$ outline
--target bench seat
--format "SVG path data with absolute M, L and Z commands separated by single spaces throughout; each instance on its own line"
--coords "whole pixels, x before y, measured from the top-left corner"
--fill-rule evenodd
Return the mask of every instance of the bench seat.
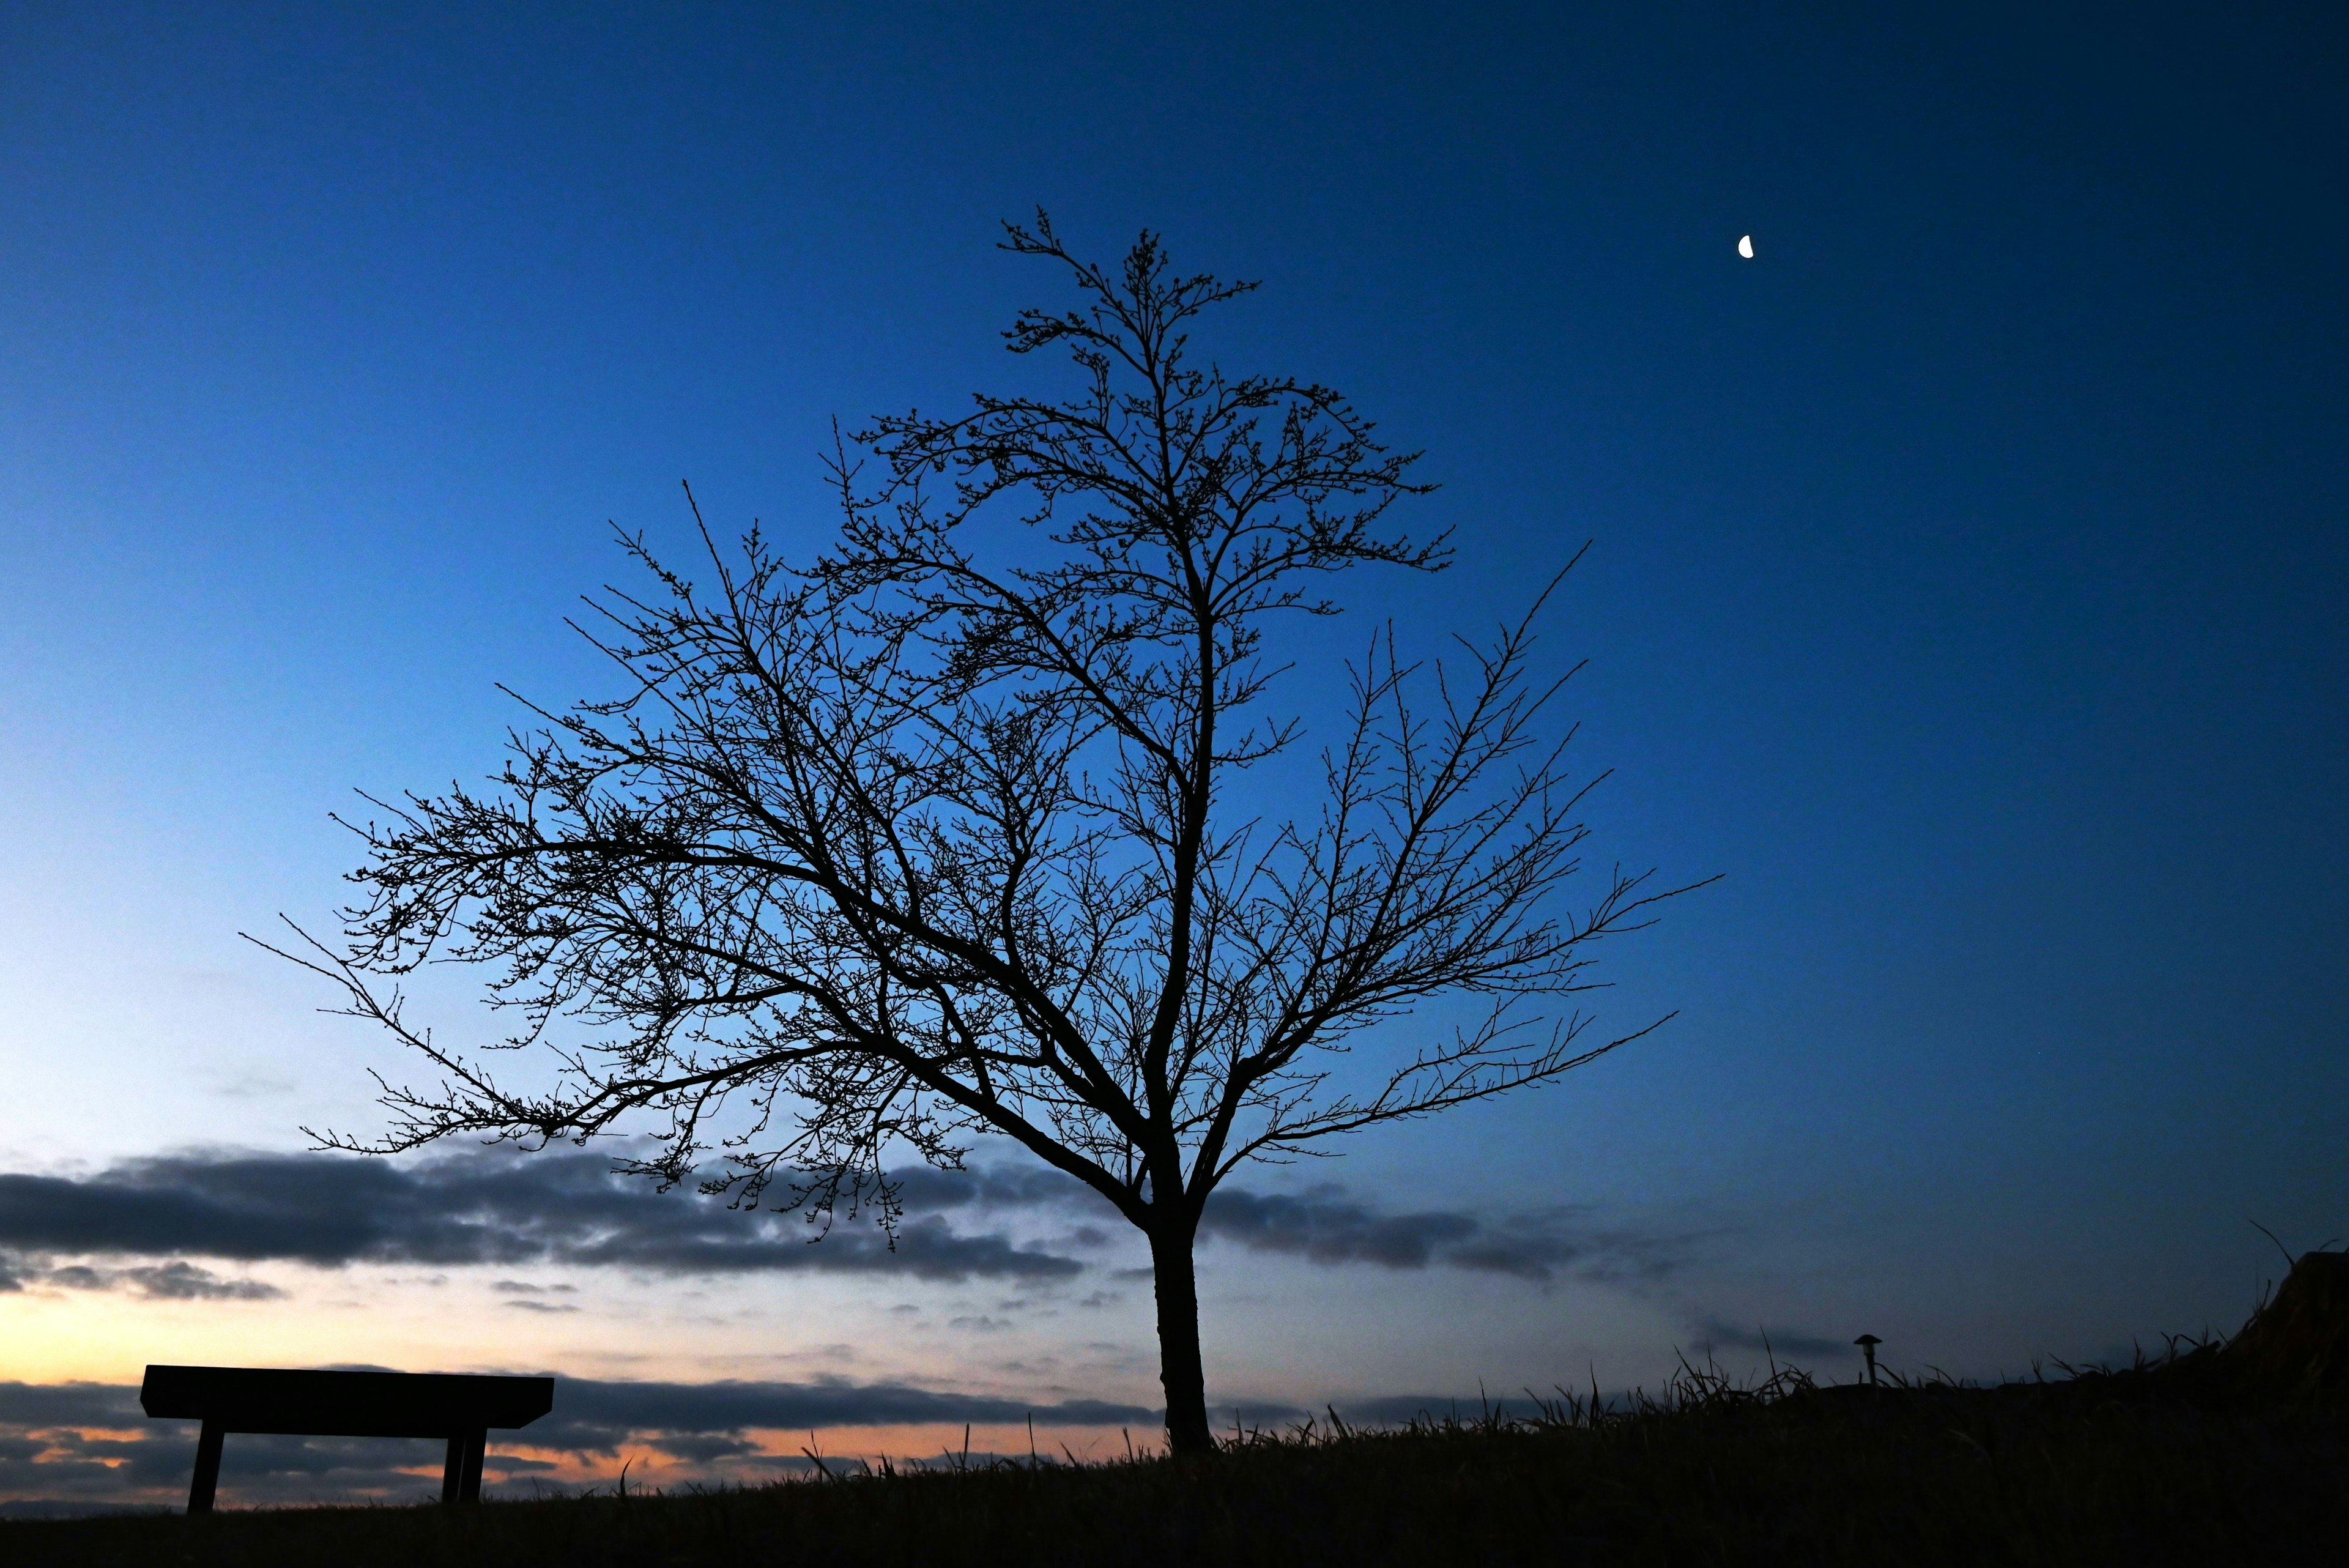
M 382 1372 L 149 1366 L 141 1389 L 140 1405 L 150 1417 L 201 1420 L 202 1428 L 188 1507 L 191 1513 L 211 1511 L 216 1488 L 222 1437 L 228 1433 L 441 1438 L 447 1441 L 442 1501 L 449 1504 L 477 1502 L 487 1430 L 519 1428 L 550 1412 L 554 1378 Z

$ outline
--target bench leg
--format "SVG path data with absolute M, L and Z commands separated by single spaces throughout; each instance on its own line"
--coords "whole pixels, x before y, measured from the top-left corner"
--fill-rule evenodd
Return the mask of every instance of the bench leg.
M 463 1469 L 459 1500 L 461 1504 L 479 1504 L 487 1433 L 484 1428 L 475 1428 L 466 1435 Z
M 205 1513 L 212 1511 L 222 1455 L 223 1431 L 215 1420 L 206 1419 L 202 1424 L 189 1497 L 188 1513 Z
M 447 1441 L 441 1503 L 445 1506 L 455 1506 L 460 1500 L 468 1439 L 463 1433 L 451 1435 Z

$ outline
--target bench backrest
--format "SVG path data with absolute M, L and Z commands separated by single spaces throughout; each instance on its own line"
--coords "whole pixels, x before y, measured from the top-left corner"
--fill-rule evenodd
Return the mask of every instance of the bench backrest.
M 283 1435 L 445 1438 L 468 1430 L 523 1428 L 552 1409 L 554 1378 L 544 1377 L 149 1366 L 141 1391 L 140 1405 L 150 1417 L 205 1420 L 223 1431 Z

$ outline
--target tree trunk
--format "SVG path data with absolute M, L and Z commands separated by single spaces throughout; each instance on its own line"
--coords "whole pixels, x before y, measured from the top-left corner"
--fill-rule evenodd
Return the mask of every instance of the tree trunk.
M 1167 1233 L 1150 1231 L 1165 1404 L 1165 1420 L 1171 1452 L 1179 1455 L 1213 1453 L 1215 1445 L 1206 1417 L 1194 1253 L 1195 1226 L 1183 1225 Z

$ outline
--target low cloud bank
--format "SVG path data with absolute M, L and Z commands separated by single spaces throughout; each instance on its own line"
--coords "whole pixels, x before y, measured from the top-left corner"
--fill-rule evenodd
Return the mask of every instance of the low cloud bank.
M 657 1194 L 646 1179 L 614 1176 L 605 1156 L 565 1149 L 525 1156 L 490 1152 L 407 1162 L 325 1155 L 181 1155 L 127 1162 L 87 1178 L 0 1174 L 0 1293 L 37 1282 L 85 1290 L 129 1286 L 162 1298 L 243 1297 L 271 1291 L 252 1282 L 222 1282 L 184 1262 L 146 1271 L 52 1270 L 37 1260 L 53 1255 L 193 1256 L 242 1262 L 286 1261 L 324 1267 L 365 1263 L 432 1266 L 554 1264 L 699 1275 L 792 1271 L 900 1274 L 953 1282 L 981 1277 L 1039 1282 L 1073 1276 L 1085 1266 L 1076 1259 L 1018 1245 L 1002 1234 L 961 1234 L 936 1214 L 913 1216 L 900 1230 L 895 1251 L 876 1229 L 843 1223 L 817 1246 L 809 1227 L 791 1215 L 740 1211 L 689 1193 Z
M 1048 1405 L 1001 1397 L 937 1391 L 898 1383 L 860 1384 L 836 1379 L 809 1383 L 721 1382 L 704 1384 L 599 1381 L 566 1378 L 558 1380 L 556 1413 L 530 1429 L 528 1436 L 536 1447 L 541 1427 L 558 1440 L 545 1444 L 585 1454 L 613 1455 L 631 1438 L 651 1435 L 653 1447 L 670 1438 L 738 1437 L 755 1428 L 805 1431 L 841 1427 L 946 1425 L 1018 1425 L 1032 1417 L 1040 1427 L 1156 1427 L 1162 1417 L 1150 1407 L 1089 1399 L 1066 1400 Z
M 736 1482 L 774 1479 L 812 1468 L 803 1456 L 763 1451 L 750 1440 L 755 1432 L 812 1434 L 844 1428 L 928 1426 L 1019 1428 L 1130 1429 L 1137 1438 L 1155 1439 L 1163 1413 L 1146 1407 L 1085 1398 L 1040 1403 L 885 1382 L 623 1382 L 557 1377 L 554 1412 L 525 1429 L 493 1434 L 485 1469 L 490 1490 L 513 1496 L 556 1485 L 551 1472 L 616 1474 L 622 1459 L 659 1456 L 665 1481 Z M 194 1423 L 149 1420 L 140 1409 L 136 1386 L 83 1382 L 52 1385 L 0 1382 L 0 1518 L 176 1503 L 187 1486 L 196 1435 Z M 415 1501 L 437 1493 L 439 1446 L 425 1441 L 236 1435 L 223 1447 L 223 1495 L 236 1503 L 293 1503 L 367 1498 Z M 1349 1424 L 1377 1427 L 1417 1419 L 1530 1414 L 1531 1400 L 1395 1395 L 1336 1400 L 1337 1414 Z M 1305 1419 L 1309 1412 L 1279 1403 L 1216 1406 L 1214 1419 L 1250 1426 L 1283 1426 Z M 532 1449 L 532 1454 L 498 1453 L 499 1447 Z
M 554 1412 L 519 1432 L 492 1434 L 492 1444 L 553 1454 L 605 1470 L 626 1454 L 657 1453 L 670 1463 L 674 1479 L 734 1481 L 771 1478 L 809 1468 L 802 1456 L 763 1453 L 749 1438 L 757 1430 L 810 1433 L 829 1428 L 887 1426 L 1015 1426 L 1157 1429 L 1162 1415 L 1151 1407 L 1087 1398 L 1040 1403 L 891 1383 L 811 1382 L 636 1383 L 557 1377 Z M 47 1385 L 0 1382 L 0 1498 L 28 1515 L 69 1503 L 93 1508 L 167 1501 L 187 1486 L 196 1435 L 194 1423 L 150 1420 L 139 1409 L 137 1387 L 86 1382 Z M 222 1486 L 240 1501 L 294 1502 L 369 1496 L 406 1500 L 437 1490 L 437 1479 L 405 1472 L 401 1466 L 438 1466 L 436 1444 L 401 1440 L 236 1435 L 223 1447 Z M 493 1490 L 524 1490 L 564 1467 L 543 1456 L 492 1453 L 484 1464 Z
M 1734 1348 L 1784 1357 L 1818 1358 L 1856 1356 L 1859 1354 L 1855 1345 L 1840 1339 L 1785 1328 L 1742 1327 L 1711 1317 L 1696 1324 L 1697 1350 L 1708 1353 L 1723 1348 Z
M 162 1301 L 258 1301 L 282 1298 L 286 1293 L 265 1282 L 246 1279 L 223 1279 L 206 1269 L 181 1260 L 160 1264 L 119 1268 L 100 1268 L 85 1265 L 55 1266 L 38 1254 L 0 1253 L 0 1293 L 21 1292 L 29 1285 L 90 1291 L 128 1290 L 146 1299 Z
M 823 1240 L 797 1214 L 740 1210 L 685 1190 L 660 1194 L 644 1178 L 616 1176 L 602 1153 L 561 1148 L 531 1155 L 481 1149 L 402 1161 L 324 1154 L 188 1153 L 126 1162 L 84 1177 L 0 1173 L 0 1293 L 32 1287 L 129 1291 L 157 1300 L 259 1300 L 283 1293 L 264 1282 L 226 1278 L 188 1260 L 442 1267 L 543 1264 L 680 1276 L 784 1272 L 889 1274 L 951 1283 L 980 1279 L 1041 1284 L 1071 1279 L 1092 1265 L 1077 1254 L 1111 1245 L 1125 1230 L 1094 1193 L 1045 1168 L 985 1165 L 963 1171 L 912 1170 L 900 1176 L 905 1214 L 894 1248 L 874 1226 L 842 1221 Z M 1694 1236 L 1604 1225 L 1587 1209 L 1557 1208 L 1492 1218 L 1453 1209 L 1394 1212 L 1330 1184 L 1288 1195 L 1226 1187 L 1209 1199 L 1201 1239 L 1319 1264 L 1420 1271 L 1437 1266 L 1547 1282 L 1561 1277 L 1653 1282 L 1686 1258 Z M 1059 1234 L 1050 1246 L 1018 1241 L 1005 1227 L 1022 1216 Z M 171 1260 L 133 1266 L 57 1265 L 57 1258 Z
M 1548 1282 L 1563 1272 L 1595 1280 L 1661 1278 L 1682 1262 L 1693 1237 L 1600 1226 L 1587 1209 L 1561 1208 L 1489 1221 L 1453 1210 L 1386 1214 L 1330 1185 L 1299 1195 L 1259 1195 L 1233 1188 L 1211 1197 L 1201 1225 L 1204 1237 L 1235 1242 L 1251 1251 L 1290 1255 L 1326 1264 L 1368 1263 L 1392 1269 L 1416 1270 L 1438 1265 Z

